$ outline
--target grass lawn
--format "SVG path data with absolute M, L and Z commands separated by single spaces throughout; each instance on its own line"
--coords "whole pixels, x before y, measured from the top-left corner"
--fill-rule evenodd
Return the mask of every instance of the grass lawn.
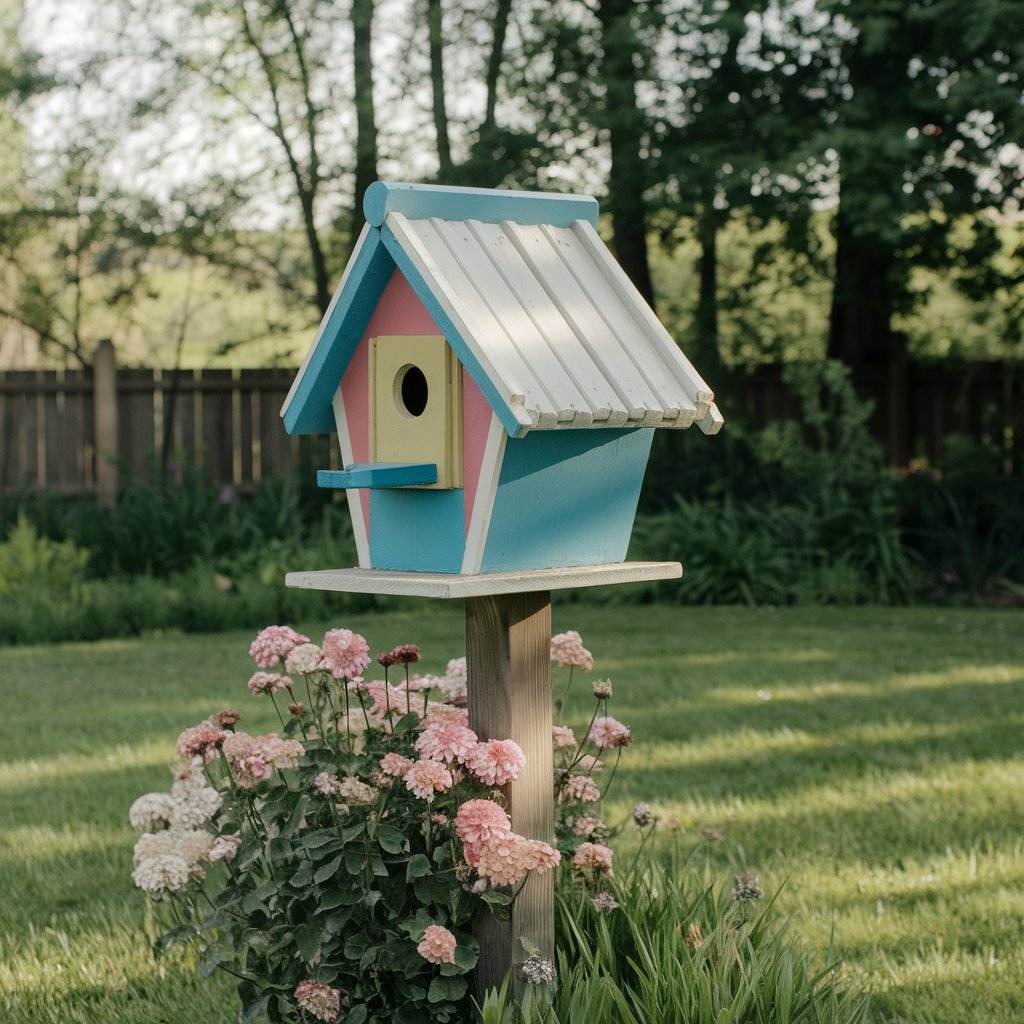
M 1024 612 L 946 609 L 746 609 L 592 608 L 557 605 L 555 629 L 577 628 L 596 657 L 595 676 L 611 676 L 616 688 L 611 711 L 633 727 L 639 741 L 626 751 L 605 817 L 621 821 L 641 798 L 689 832 L 704 824 L 722 829 L 725 839 L 710 850 L 724 880 L 743 866 L 758 873 L 766 891 L 785 884 L 780 903 L 816 952 L 824 953 L 832 934 L 847 977 L 872 989 L 874 1021 L 922 1024 L 1000 1024 L 1024 1020 Z M 273 708 L 247 695 L 249 633 L 4 649 L 0 657 L 0 1020 L 8 1024 L 226 1024 L 238 1019 L 229 978 L 202 979 L 181 959 L 155 964 L 148 951 L 146 900 L 130 883 L 132 836 L 125 819 L 129 803 L 144 791 L 167 788 L 177 732 L 223 706 L 237 706 L 250 732 L 274 728 Z M 339 621 L 366 634 L 374 651 L 405 641 L 421 643 L 429 671 L 464 651 L 461 608 L 423 605 L 422 610 Z M 569 705 L 569 724 L 583 726 L 593 703 L 584 684 Z M 298 623 L 316 638 L 326 624 Z

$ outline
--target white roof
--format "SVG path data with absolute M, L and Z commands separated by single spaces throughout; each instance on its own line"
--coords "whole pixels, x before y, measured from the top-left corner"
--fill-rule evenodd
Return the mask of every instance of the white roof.
M 646 303 L 587 220 L 577 220 L 568 227 L 428 218 L 412 219 L 400 212 L 388 211 L 383 220 L 489 378 L 523 427 L 545 429 L 599 426 L 686 427 L 696 422 L 705 433 L 715 434 L 723 423 L 710 389 Z

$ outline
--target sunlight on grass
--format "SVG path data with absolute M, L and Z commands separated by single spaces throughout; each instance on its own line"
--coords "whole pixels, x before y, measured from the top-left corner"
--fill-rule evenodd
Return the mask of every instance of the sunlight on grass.
M 35 759 L 19 761 L 0 762 L 0 785 L 8 789 L 22 785 L 33 785 L 55 780 L 76 778 L 85 773 L 92 775 L 116 774 L 127 768 L 167 766 L 174 755 L 174 744 L 173 740 L 162 743 L 146 743 L 134 746 L 123 744 L 89 755 L 80 754 L 60 756 L 40 761 Z
M 611 676 L 616 689 L 611 712 L 634 728 L 638 743 L 624 754 L 604 817 L 625 829 L 618 843 L 625 858 L 638 839 L 630 817 L 635 801 L 647 800 L 661 817 L 661 840 L 695 847 L 694 866 L 725 885 L 743 868 L 757 872 L 821 962 L 832 947 L 844 971 L 874 991 L 874 1024 L 1001 1024 L 1024 1019 L 1024 746 L 1024 616 L 1017 612 L 917 609 L 590 608 L 555 605 L 555 629 L 579 629 L 595 656 L 595 673 L 581 676 L 566 718 L 581 734 L 594 708 L 589 680 Z M 6 650 L 0 712 L 0 1020 L 5 1024 L 228 1024 L 238 1018 L 230 978 L 200 979 L 186 957 L 157 963 L 150 954 L 146 902 L 130 885 L 132 844 L 126 808 L 143 791 L 166 786 L 177 733 L 222 707 L 237 706 L 251 732 L 275 729 L 274 708 L 246 693 L 248 633 L 159 638 Z M 330 624 L 364 631 L 375 651 L 405 640 L 422 644 L 427 672 L 465 651 L 461 608 L 351 617 L 342 623 L 293 625 L 314 637 Z M 699 843 L 700 825 L 722 829 L 722 842 Z

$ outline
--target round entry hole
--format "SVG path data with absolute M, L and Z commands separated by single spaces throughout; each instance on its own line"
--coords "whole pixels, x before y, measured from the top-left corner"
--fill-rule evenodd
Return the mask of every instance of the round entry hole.
M 415 365 L 408 365 L 400 369 L 396 379 L 395 397 L 400 411 L 411 418 L 419 417 L 425 410 L 428 399 L 428 383 L 423 371 Z

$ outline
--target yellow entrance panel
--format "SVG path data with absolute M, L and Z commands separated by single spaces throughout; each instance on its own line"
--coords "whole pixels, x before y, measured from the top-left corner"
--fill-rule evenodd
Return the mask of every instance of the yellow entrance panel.
M 442 336 L 379 336 L 370 340 L 370 453 L 373 462 L 432 463 L 437 464 L 437 483 L 425 486 L 433 490 L 463 487 L 461 366 Z

